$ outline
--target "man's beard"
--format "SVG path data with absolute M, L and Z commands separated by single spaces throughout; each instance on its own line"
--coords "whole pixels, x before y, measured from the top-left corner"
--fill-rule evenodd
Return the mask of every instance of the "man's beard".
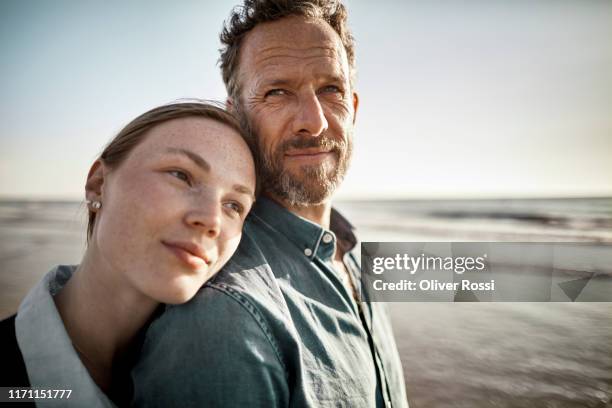
M 331 138 L 325 133 L 315 137 L 298 134 L 278 145 L 274 151 L 267 150 L 246 117 L 240 109 L 237 113 L 240 121 L 248 135 L 254 142 L 258 155 L 258 174 L 263 191 L 270 193 L 281 199 L 289 206 L 304 207 L 323 203 L 330 197 L 343 180 L 349 166 L 352 155 L 352 129 L 345 129 L 346 139 L 338 140 Z M 335 158 L 335 164 L 330 164 L 327 160 L 319 165 L 301 165 L 297 173 L 284 168 L 285 153 L 292 149 L 305 149 L 307 148 L 315 148 L 332 153 Z
M 324 134 L 316 137 L 297 135 L 281 144 L 272 152 L 268 151 L 258 142 L 258 152 L 260 156 L 260 171 L 263 189 L 282 199 L 291 206 L 307 206 L 320 204 L 326 201 L 333 193 L 342 181 L 348 168 L 352 154 L 352 135 L 348 134 L 346 140 L 339 141 L 329 138 Z M 316 148 L 332 153 L 335 158 L 335 163 L 331 164 L 327 162 L 317 165 L 301 165 L 297 173 L 283 167 L 286 152 L 291 149 L 304 149 L 306 148 Z

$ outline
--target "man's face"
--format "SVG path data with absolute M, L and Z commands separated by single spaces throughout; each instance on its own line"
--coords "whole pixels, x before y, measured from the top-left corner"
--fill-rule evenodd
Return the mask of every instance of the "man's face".
M 260 24 L 247 34 L 241 49 L 238 78 L 241 89 L 240 101 L 235 101 L 237 110 L 256 138 L 261 159 L 262 183 L 264 190 L 283 200 L 286 204 L 294 206 L 308 206 L 325 202 L 342 180 L 348 167 L 352 151 L 352 133 L 357 103 L 357 98 L 350 85 L 349 65 L 345 50 L 338 35 L 326 22 L 293 16 L 273 22 Z

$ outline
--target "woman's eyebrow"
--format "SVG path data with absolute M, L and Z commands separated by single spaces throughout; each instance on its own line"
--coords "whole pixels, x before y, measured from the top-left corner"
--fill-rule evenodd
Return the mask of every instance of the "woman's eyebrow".
M 195 163 L 195 164 L 206 172 L 210 172 L 211 168 L 210 164 L 201 156 L 187 149 L 170 147 L 166 149 L 166 153 L 176 154 L 184 156 L 188 158 Z M 243 185 L 239 184 L 234 184 L 233 188 L 236 192 L 247 195 L 255 202 L 254 192 L 247 187 Z
M 210 164 L 201 156 L 189 150 L 181 148 L 173 148 L 171 147 L 166 149 L 166 152 L 174 154 L 177 154 L 185 156 L 195 163 L 199 167 L 206 172 L 210 172 L 211 168 Z
M 233 187 L 234 191 L 238 192 L 239 193 L 247 195 L 254 201 L 255 201 L 255 197 L 253 192 L 247 187 L 243 185 L 237 184 L 236 183 Z

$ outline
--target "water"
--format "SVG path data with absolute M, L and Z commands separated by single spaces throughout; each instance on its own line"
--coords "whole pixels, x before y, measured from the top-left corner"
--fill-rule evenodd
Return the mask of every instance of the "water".
M 396 339 L 402 360 L 411 408 L 546 407 L 612 407 L 612 303 L 389 303 Z M 340 202 L 338 206 L 358 228 L 363 241 L 582 241 L 612 243 L 612 199 L 560 199 L 556 200 L 491 200 Z M 15 311 L 24 295 L 52 265 L 60 263 L 78 263 L 84 249 L 85 211 L 80 203 L 0 202 L 0 318 Z

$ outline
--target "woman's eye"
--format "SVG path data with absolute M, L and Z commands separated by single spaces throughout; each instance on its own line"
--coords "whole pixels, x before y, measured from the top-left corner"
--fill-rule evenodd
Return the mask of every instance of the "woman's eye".
M 283 89 L 273 89 L 267 92 L 266 91 L 265 97 L 271 96 L 275 96 L 286 95 L 287 93 L 287 91 Z
M 225 207 L 239 215 L 242 215 L 244 211 L 244 209 L 242 205 L 236 202 L 228 202 L 224 204 Z
M 176 178 L 183 181 L 189 185 L 191 186 L 191 179 L 190 175 L 186 172 L 179 170 L 172 170 L 168 172 L 170 174 Z

